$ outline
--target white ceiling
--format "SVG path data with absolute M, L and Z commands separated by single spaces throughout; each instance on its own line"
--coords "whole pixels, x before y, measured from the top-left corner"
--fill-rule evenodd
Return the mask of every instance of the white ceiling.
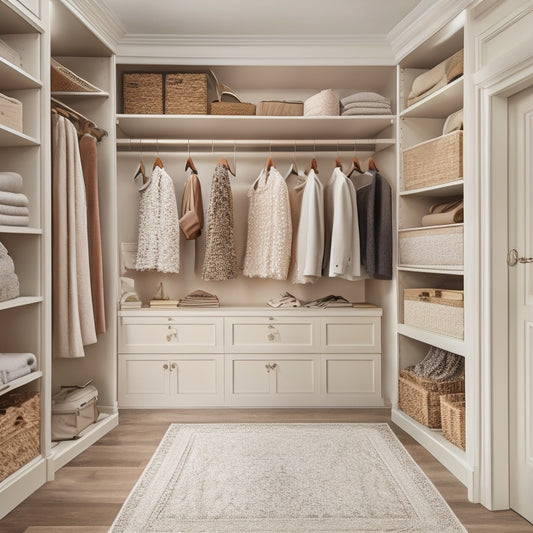
M 420 0 L 141 0 L 106 0 L 106 6 L 112 9 L 123 26 L 126 34 L 165 35 L 211 35 L 231 36 L 240 35 L 275 36 L 279 35 L 304 36 L 308 39 L 315 35 L 348 35 L 352 36 L 375 35 L 385 35 L 422 1 Z

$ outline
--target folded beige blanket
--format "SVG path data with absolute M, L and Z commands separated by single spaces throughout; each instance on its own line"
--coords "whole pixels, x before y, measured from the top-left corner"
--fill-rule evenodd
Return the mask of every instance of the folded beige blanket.
M 5 275 L 0 278 L 0 302 L 19 297 L 19 282 L 18 277 L 15 273 L 11 273 Z
M 464 220 L 464 213 L 463 209 L 464 205 L 463 199 L 459 198 L 450 201 L 433 204 L 429 209 L 429 214 L 422 217 L 422 226 L 430 226 L 451 224 L 458 223 L 462 223 Z
M 29 211 L 28 207 L 21 207 L 4 204 L 0 204 L 0 214 L 2 215 L 29 216 Z
M 29 216 L 17 215 L 0 214 L 0 226 L 12 226 L 25 227 L 29 225 Z
M 415 103 L 449 83 L 463 74 L 463 49 L 462 49 L 430 70 L 418 76 L 414 81 L 408 97 L 407 105 L 409 106 Z
M 347 109 L 343 111 L 342 116 L 359 115 L 391 115 L 391 108 L 381 108 L 369 107 L 371 108 L 364 107 L 359 108 L 353 108 Z
M 346 106 L 349 104 L 357 102 L 361 103 L 371 103 L 369 102 L 381 103 L 390 105 L 390 99 L 377 93 L 373 92 L 369 92 L 361 91 L 348 96 L 341 99 L 342 106 Z
M 21 193 L 16 193 L 8 192 L 0 190 L 0 204 L 11 205 L 15 206 L 24 207 L 28 206 L 28 197 Z
M 461 130 L 463 129 L 463 109 L 461 109 L 449 115 L 446 120 L 443 127 L 443 136 L 454 131 Z
M 15 172 L 0 172 L 0 191 L 15 193 L 21 193 L 23 184 L 21 175 Z
M 355 108 L 368 108 L 385 109 L 389 109 L 390 111 L 391 107 L 390 104 L 378 102 L 354 102 L 343 106 L 344 111 L 345 110 Z
M 340 113 L 340 106 L 339 99 L 331 89 L 326 89 L 304 101 L 304 116 L 338 116 Z

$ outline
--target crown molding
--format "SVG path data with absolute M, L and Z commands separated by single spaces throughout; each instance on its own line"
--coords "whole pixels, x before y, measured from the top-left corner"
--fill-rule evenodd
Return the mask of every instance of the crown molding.
M 121 40 L 126 34 L 126 29 L 123 25 L 120 20 L 107 4 L 104 0 L 61 0 L 63 3 L 68 5 L 71 10 L 94 34 L 99 36 L 111 50 L 116 51 L 118 45 Z
M 255 35 L 193 35 L 183 36 L 169 35 L 125 34 L 117 47 L 117 62 L 124 63 L 156 61 L 160 63 L 179 60 L 181 64 L 230 64 L 235 61 L 241 64 L 252 64 L 303 65 L 307 64 L 350 65 L 394 65 L 394 58 L 386 35 L 361 36 L 343 35 L 323 35 L 308 37 L 280 35 L 259 36 Z
M 467 8 L 475 0 L 423 0 L 414 9 L 391 30 L 387 36 L 391 47 L 392 53 L 396 61 L 399 62 L 412 51 L 423 43 L 439 30 L 439 29 L 452 20 Z

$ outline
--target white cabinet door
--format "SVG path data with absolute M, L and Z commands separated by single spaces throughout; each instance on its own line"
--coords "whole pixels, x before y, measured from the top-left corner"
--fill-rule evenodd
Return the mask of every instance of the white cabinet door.
M 321 319 L 321 351 L 335 353 L 381 353 L 381 317 L 370 316 L 368 317 L 331 317 Z
M 172 386 L 172 393 L 175 397 L 175 406 L 218 406 L 223 404 L 224 400 L 223 355 L 209 355 L 197 356 L 179 357 L 171 362 L 170 371 Z

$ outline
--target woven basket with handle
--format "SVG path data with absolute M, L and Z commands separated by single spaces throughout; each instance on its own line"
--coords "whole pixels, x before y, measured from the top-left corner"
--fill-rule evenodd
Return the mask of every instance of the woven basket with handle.
M 455 393 L 440 396 L 441 410 L 441 419 L 443 436 L 452 443 L 465 451 L 466 449 L 465 426 L 465 393 Z

